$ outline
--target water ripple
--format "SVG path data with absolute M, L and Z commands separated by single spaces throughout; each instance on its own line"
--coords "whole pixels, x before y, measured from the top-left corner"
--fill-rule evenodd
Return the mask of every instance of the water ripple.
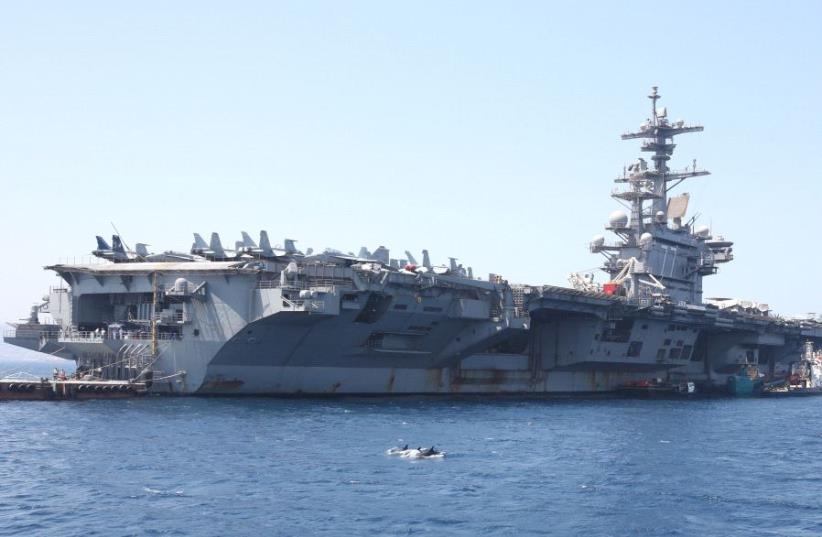
M 5 426 L 0 445 L 0 535 L 346 535 L 635 535 L 814 536 L 822 534 L 822 498 L 818 493 L 822 472 L 822 399 L 673 401 L 420 399 L 384 400 L 171 399 L 149 398 L 139 400 L 62 403 L 7 402 L 0 404 L 0 419 Z M 406 443 L 447 449 L 448 457 L 439 461 L 397 459 L 383 454 L 388 447 Z M 802 424 L 786 434 L 784 423 Z

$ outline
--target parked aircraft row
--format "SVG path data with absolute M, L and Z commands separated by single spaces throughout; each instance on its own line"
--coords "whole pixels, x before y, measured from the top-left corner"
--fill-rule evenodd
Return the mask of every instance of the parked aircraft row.
M 304 253 L 296 247 L 296 240 L 284 238 L 284 245 L 272 246 L 267 231 L 261 230 L 258 244 L 246 231 L 241 232 L 242 240 L 235 242 L 234 249 L 225 248 L 218 233 L 212 233 L 208 242 L 198 233 L 194 233 L 194 241 L 189 252 L 166 251 L 158 254 L 148 252 L 148 244 L 137 243 L 134 250 L 127 249 L 119 235 L 113 235 L 111 246 L 100 236 L 96 236 L 97 248 L 91 252 L 97 257 L 117 263 L 132 262 L 188 262 L 244 260 L 263 259 L 282 261 L 301 260 L 311 262 L 325 262 L 350 265 L 370 263 L 392 268 L 401 272 L 447 274 L 473 278 L 472 270 L 456 263 L 456 258 L 449 258 L 449 265 L 432 265 L 428 250 L 422 250 L 422 263 L 419 264 L 413 254 L 406 249 L 404 259 L 391 258 L 389 249 L 381 245 L 372 252 L 363 246 L 356 255 L 352 252 L 347 253 L 327 247 L 322 253 L 315 254 L 310 247 Z
M 137 243 L 134 250 L 127 249 L 118 235 L 112 235 L 112 244 L 110 245 L 100 236 L 96 236 L 97 244 L 97 248 L 91 252 L 94 256 L 117 263 L 126 262 L 173 262 L 206 261 L 204 257 L 182 252 L 167 251 L 159 254 L 149 253 L 147 249 L 148 245 L 143 243 Z

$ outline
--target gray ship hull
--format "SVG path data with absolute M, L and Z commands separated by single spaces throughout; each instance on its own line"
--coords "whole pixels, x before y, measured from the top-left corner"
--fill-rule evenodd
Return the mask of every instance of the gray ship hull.
M 354 284 L 305 284 L 298 300 L 289 285 L 271 284 L 264 270 L 228 268 L 224 263 L 195 266 L 153 265 L 150 277 L 123 277 L 128 267 L 60 267 L 74 285 L 71 293 L 60 291 L 54 301 L 69 295 L 71 306 L 64 308 L 80 318 L 117 314 L 120 301 L 128 312 L 134 310 L 128 303 L 162 287 L 168 303 L 155 308 L 173 332 L 124 331 L 109 323 L 107 331 L 54 330 L 54 325 L 11 335 L 9 342 L 19 341 L 42 352 L 78 361 L 78 367 L 102 378 L 148 380 L 151 392 L 169 394 L 244 395 L 543 394 L 576 394 L 614 391 L 627 382 L 651 378 L 694 381 L 707 388 L 721 387 L 741 367 L 753 367 L 770 375 L 796 358 L 805 340 L 822 337 L 820 329 L 691 306 L 635 307 L 618 297 L 557 287 L 532 288 L 528 303 L 511 307 L 496 301 L 496 286 L 439 278 L 436 283 L 406 277 L 369 284 L 352 275 Z M 490 298 L 465 294 L 477 284 Z

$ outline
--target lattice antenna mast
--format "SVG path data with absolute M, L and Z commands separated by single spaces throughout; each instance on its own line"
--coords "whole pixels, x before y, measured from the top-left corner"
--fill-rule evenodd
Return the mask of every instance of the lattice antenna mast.
M 646 217 L 657 218 L 667 214 L 668 192 L 684 180 L 692 177 L 709 175 L 709 171 L 697 169 L 695 160 L 692 167 L 672 173 L 668 165 L 676 145 L 673 141 L 674 137 L 680 134 L 703 131 L 704 127 L 696 125 L 686 125 L 684 121 L 669 122 L 666 108 L 658 108 L 657 101 L 661 98 L 655 85 L 648 97 L 651 101 L 651 116 L 640 128 L 638 132 L 626 133 L 621 136 L 622 140 L 642 138 L 646 139 L 641 146 L 641 151 L 652 153 L 653 167 L 649 168 L 645 160 L 641 158 L 626 169 L 622 177 L 615 180 L 619 183 L 628 183 L 630 187 L 629 191 L 615 193 L 614 197 L 630 201 L 632 209 L 632 219 L 631 226 L 636 234 L 641 234 L 644 228 Z M 643 203 L 647 200 L 651 201 L 649 212 L 645 212 Z

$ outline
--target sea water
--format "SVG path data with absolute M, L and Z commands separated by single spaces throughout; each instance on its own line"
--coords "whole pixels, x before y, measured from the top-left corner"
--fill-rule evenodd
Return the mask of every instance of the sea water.
M 822 398 L 657 400 L 464 397 L 460 398 L 326 399 L 147 397 L 138 399 L 73 402 L 0 402 L 0 535 L 203 535 L 348 536 L 371 535 L 746 536 L 822 536 Z M 418 460 L 387 455 L 387 448 L 407 445 L 447 450 L 444 460 Z

